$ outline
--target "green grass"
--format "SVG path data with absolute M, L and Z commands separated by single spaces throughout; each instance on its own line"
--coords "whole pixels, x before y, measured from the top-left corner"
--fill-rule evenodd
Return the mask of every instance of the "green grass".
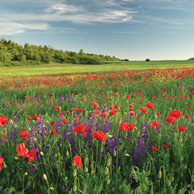
M 62 72 L 65 73 L 86 72 L 94 72 L 119 70 L 128 69 L 126 70 L 147 69 L 158 68 L 189 67 L 194 67 L 194 61 L 190 60 L 179 61 L 173 60 L 171 61 L 152 61 L 148 62 L 144 61 L 119 62 L 111 62 L 108 64 L 94 65 L 72 64 L 45 64 L 37 66 L 12 67 L 0 67 L 0 77 L 4 77 L 25 76 L 36 75 L 47 74 L 58 74 Z
M 122 63 L 122 66 L 132 67 L 134 72 L 127 71 L 101 74 L 76 75 L 40 76 L 30 78 L 20 77 L 11 79 L 7 78 L 1 79 L 0 102 L 1 107 L 0 114 L 9 120 L 2 128 L 0 125 L 0 138 L 4 134 L 4 140 L 0 142 L 0 156 L 4 159 L 0 173 L 0 193 L 31 194 L 36 194 L 41 191 L 50 194 L 78 194 L 82 193 L 109 194 L 151 194 L 183 194 L 192 193 L 194 189 L 194 162 L 193 158 L 194 152 L 194 140 L 193 136 L 194 122 L 193 108 L 194 100 L 193 86 L 194 82 L 191 68 L 167 70 L 151 70 L 159 65 L 163 68 L 169 68 L 170 66 L 179 67 L 183 64 L 189 66 L 183 62 L 173 62 L 159 62 L 134 62 Z M 38 149 L 35 159 L 30 162 L 26 157 L 18 156 L 16 147 L 24 142 L 29 152 Z M 48 69 L 53 75 L 55 67 L 61 69 L 61 65 L 46 65 L 36 68 L 23 68 L 23 72 L 34 73 L 34 69 L 41 71 Z M 167 123 L 166 119 L 172 110 L 178 110 L 181 117 L 176 119 L 174 123 Z M 108 136 L 105 142 L 94 138 L 93 133 L 99 130 Z M 84 130 L 88 135 L 74 133 L 73 130 L 79 124 L 83 124 L 88 127 Z M 97 72 L 105 70 L 101 67 L 115 69 L 120 64 L 98 65 Z M 75 165 L 73 159 L 75 155 L 79 156 L 82 160 L 81 168 Z M 133 129 L 124 131 L 121 122 L 137 126 Z M 29 142 L 21 137 L 21 128 L 29 134 Z M 93 107 L 92 102 L 97 102 L 100 113 L 96 115 L 96 108 Z M 67 68 L 72 67 L 72 73 L 77 70 L 77 65 L 67 66 Z M 157 106 L 152 109 L 147 106 L 148 101 Z M 134 115 L 130 115 L 129 108 L 133 104 Z M 178 131 L 179 126 L 187 127 L 186 131 Z M 94 68 L 94 66 L 83 65 L 79 68 Z M 40 116 L 36 122 L 34 118 L 34 114 Z M 68 121 L 61 125 L 61 119 L 65 119 Z M 160 125 L 149 126 L 154 121 Z M 141 110 L 142 106 L 147 109 L 146 113 Z M 115 116 L 109 114 L 116 109 Z M 152 151 L 152 146 L 156 147 L 158 151 Z M 57 134 L 50 134 L 53 128 Z M 186 119 L 185 115 L 190 115 L 190 119 Z M 150 70 L 138 71 L 142 68 Z M 26 120 L 28 116 L 32 116 L 30 120 Z M 166 150 L 165 143 L 170 146 Z M 107 111 L 107 117 L 102 116 Z M 63 110 L 64 116 L 60 115 Z M 56 125 L 51 124 L 53 120 Z M 117 104 L 117 108 L 112 108 Z M 156 116 L 157 111 L 160 115 Z

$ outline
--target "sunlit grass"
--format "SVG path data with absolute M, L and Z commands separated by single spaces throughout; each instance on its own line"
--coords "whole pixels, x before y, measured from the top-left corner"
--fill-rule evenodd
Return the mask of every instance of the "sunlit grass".
M 100 72 L 107 71 L 126 70 L 147 69 L 160 68 L 160 69 L 180 67 L 194 67 L 194 61 L 188 60 L 186 61 L 152 61 L 148 62 L 144 61 L 120 62 L 112 62 L 109 64 L 92 65 L 70 64 L 45 64 L 38 66 L 13 67 L 0 67 L 0 77 L 25 76 L 47 74 L 56 74 L 65 73 L 86 72 Z

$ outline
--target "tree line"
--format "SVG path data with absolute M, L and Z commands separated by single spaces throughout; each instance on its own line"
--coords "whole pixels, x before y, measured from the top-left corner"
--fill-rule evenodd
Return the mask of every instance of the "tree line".
M 102 61 L 120 61 L 120 59 L 113 56 L 113 57 L 105 55 L 101 55 L 86 53 L 84 53 L 83 49 L 80 49 L 79 53 L 78 53 L 71 51 L 67 51 L 59 50 L 55 49 L 50 46 L 43 45 L 45 46 L 30 45 L 26 43 L 22 46 L 10 40 L 7 41 L 6 39 L 2 38 L 0 41 L 0 65 L 3 66 L 7 66 L 30 65 L 38 65 L 44 63 L 48 64 L 51 63 L 62 63 L 83 64 L 98 64 Z

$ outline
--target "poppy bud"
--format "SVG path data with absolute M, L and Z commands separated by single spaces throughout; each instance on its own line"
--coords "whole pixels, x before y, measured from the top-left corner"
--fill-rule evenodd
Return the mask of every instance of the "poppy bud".
M 73 190 L 74 191 L 78 190 L 77 189 L 77 186 L 75 184 Z
M 113 135 L 109 135 L 106 137 L 111 138 L 113 137 Z
M 73 176 L 75 177 L 77 174 L 77 170 L 74 170 Z
M 86 166 L 85 171 L 86 172 L 88 172 L 88 168 Z
M 47 182 L 47 177 L 44 173 L 43 176 L 43 177 Z
M 87 164 L 88 164 L 89 160 L 87 156 L 86 157 L 84 163 Z
M 106 166 L 105 174 L 108 174 L 109 172 L 109 170 Z
M 111 158 L 109 158 L 107 164 L 107 166 L 110 166 L 111 164 Z
M 171 181 L 169 179 L 168 181 L 168 186 L 172 185 L 171 184 Z
M 158 174 L 158 178 L 161 179 L 162 175 L 161 169 Z
M 116 156 L 117 155 L 116 150 L 114 150 L 113 155 Z

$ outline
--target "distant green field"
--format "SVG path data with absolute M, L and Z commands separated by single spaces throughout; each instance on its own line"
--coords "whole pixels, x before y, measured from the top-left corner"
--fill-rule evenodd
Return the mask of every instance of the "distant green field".
M 0 77 L 4 77 L 23 76 L 37 75 L 44 74 L 55 74 L 66 73 L 87 72 L 100 72 L 118 70 L 130 70 L 143 69 L 162 68 L 189 67 L 193 67 L 194 69 L 194 60 L 188 60 L 180 61 L 172 60 L 170 61 L 152 61 L 148 62 L 144 61 L 140 61 L 118 62 L 111 62 L 108 64 L 93 65 L 73 64 L 47 64 L 36 66 L 14 67 L 0 67 Z

